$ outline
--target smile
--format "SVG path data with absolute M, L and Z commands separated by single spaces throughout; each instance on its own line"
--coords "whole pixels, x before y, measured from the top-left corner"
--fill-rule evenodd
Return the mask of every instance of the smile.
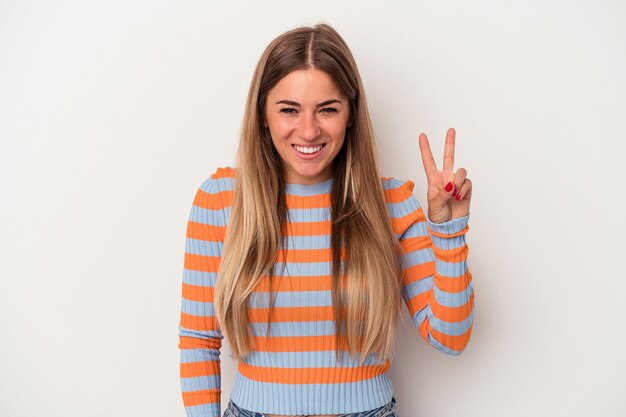
M 299 153 L 308 154 L 314 154 L 320 151 L 325 145 L 326 144 L 321 144 L 323 145 L 315 146 L 308 146 L 292 145 Z

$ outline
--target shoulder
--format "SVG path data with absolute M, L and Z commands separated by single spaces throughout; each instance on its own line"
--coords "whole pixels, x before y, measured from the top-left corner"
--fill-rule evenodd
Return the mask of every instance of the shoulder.
M 232 201 L 232 193 L 234 188 L 234 184 L 236 176 L 236 170 L 231 167 L 218 167 L 214 172 L 204 179 L 198 188 L 196 198 L 194 203 L 201 207 L 216 210 L 222 209 L 230 205 Z
M 382 182 L 385 197 L 393 231 L 398 236 L 403 235 L 412 224 L 424 221 L 424 215 L 418 200 L 413 196 L 414 182 L 410 180 L 399 179 L 391 177 L 383 177 Z
M 388 204 L 405 203 L 416 201 L 413 196 L 414 182 L 410 180 L 394 178 L 395 177 L 381 177 L 385 198 L 385 199 Z
M 216 170 L 203 180 L 199 187 L 200 190 L 211 194 L 215 194 L 222 191 L 232 191 L 236 175 L 236 170 L 231 167 L 218 167 Z

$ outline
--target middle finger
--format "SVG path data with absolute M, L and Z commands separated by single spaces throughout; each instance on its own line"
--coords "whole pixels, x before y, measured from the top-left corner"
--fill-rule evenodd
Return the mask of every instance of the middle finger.
M 454 164 L 455 139 L 455 131 L 453 128 L 449 128 L 446 135 L 446 140 L 444 150 L 444 155 L 443 172 L 452 172 Z

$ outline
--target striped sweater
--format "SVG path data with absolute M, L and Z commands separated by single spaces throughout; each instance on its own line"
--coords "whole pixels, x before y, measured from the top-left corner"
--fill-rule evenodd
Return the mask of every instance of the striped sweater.
M 231 400 L 245 409 L 263 413 L 294 415 L 353 413 L 377 408 L 389 402 L 394 391 L 387 375 L 390 359 L 379 362 L 372 353 L 361 366 L 345 352 L 341 362 L 336 361 L 334 339 L 335 331 L 331 297 L 330 194 L 332 183 L 332 179 L 311 185 L 287 184 L 285 190 L 289 219 L 287 227 L 288 249 L 276 264 L 276 274 L 289 277 L 279 281 L 269 337 L 265 338 L 268 301 L 266 285 L 256 289 L 249 301 L 251 324 L 255 342 L 254 350 L 237 367 Z M 402 296 L 417 330 L 430 346 L 452 356 L 461 353 L 469 339 L 472 327 L 473 295 L 470 272 L 467 266 L 468 247 L 465 240 L 470 215 L 439 224 L 431 223 L 412 194 L 414 183 L 391 178 L 381 178 L 393 230 L 402 245 Z M 183 275 L 181 312 L 179 328 L 180 373 L 183 402 L 188 416 L 221 417 L 220 351 L 222 336 L 212 302 L 233 193 L 235 169 L 221 167 L 201 184 L 194 199 L 187 228 Z

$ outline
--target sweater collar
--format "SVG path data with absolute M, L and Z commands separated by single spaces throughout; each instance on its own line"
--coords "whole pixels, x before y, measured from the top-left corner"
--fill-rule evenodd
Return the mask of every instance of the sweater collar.
M 286 194 L 302 196 L 307 196 L 330 193 L 332 189 L 333 178 L 320 182 L 311 184 L 305 184 L 285 183 L 285 192 Z

